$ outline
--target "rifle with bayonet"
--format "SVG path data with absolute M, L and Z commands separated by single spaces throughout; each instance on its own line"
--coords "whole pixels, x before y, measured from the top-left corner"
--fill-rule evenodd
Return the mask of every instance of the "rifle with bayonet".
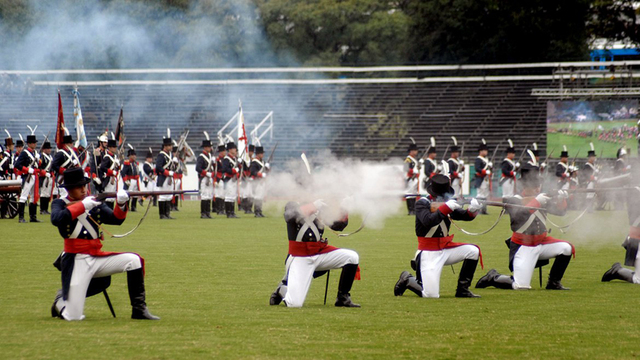
M 163 190 L 161 191 L 133 191 L 127 192 L 130 197 L 144 197 L 148 196 L 171 195 L 179 195 L 187 193 L 198 193 L 198 190 Z M 117 198 L 117 192 L 105 192 L 96 195 L 95 198 L 98 201 L 102 201 L 109 198 Z

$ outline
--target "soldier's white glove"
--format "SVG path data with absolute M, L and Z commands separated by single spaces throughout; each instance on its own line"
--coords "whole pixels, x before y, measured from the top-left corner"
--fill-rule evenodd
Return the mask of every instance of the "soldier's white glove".
M 85 211 L 89 211 L 97 206 L 101 205 L 100 204 L 100 202 L 96 201 L 95 197 L 91 196 L 92 197 L 87 197 L 82 200 L 82 204 L 84 205 Z
M 51 178 L 51 174 L 48 172 L 45 174 L 46 178 Z
M 476 198 L 472 199 L 468 208 L 468 211 L 475 213 L 479 212 L 482 208 L 482 205 Z
M 72 158 L 72 163 L 75 167 L 76 166 L 79 164 L 77 160 L 75 158 L 73 160 Z
M 206 176 L 209 178 L 213 177 L 212 176 L 212 172 L 206 172 Z
M 125 181 L 125 184 L 128 186 L 130 186 L 130 180 L 126 180 L 128 181 Z
M 544 163 L 541 163 L 540 167 L 542 168 L 546 168 L 547 165 L 546 162 L 542 162 Z
M 438 164 L 436 167 L 437 172 L 441 172 L 442 170 L 442 165 Z
M 265 168 L 270 169 L 270 163 L 265 163 Z
M 548 194 L 542 193 L 538 195 L 534 198 L 541 204 L 539 205 L 543 206 L 547 204 L 547 202 L 552 198 L 547 195 Z
M 268 177 L 267 176 L 267 173 L 263 172 L 262 174 L 261 172 L 261 177 L 264 178 Z
M 561 199 L 567 199 L 569 196 L 568 192 L 564 190 L 558 190 L 558 198 Z
M 464 160 L 459 160 L 459 163 L 461 167 L 464 167 Z
M 101 185 L 102 182 L 101 181 L 99 177 L 94 178 L 93 180 L 96 184 Z
M 314 201 L 313 204 L 316 208 L 317 212 L 318 211 L 327 206 L 323 199 L 318 199 Z
M 445 205 L 448 207 L 453 211 L 457 210 L 462 208 L 461 205 L 454 200 L 450 200 L 445 203 Z
M 488 169 L 489 168 L 492 168 L 493 166 L 492 160 L 491 162 L 490 160 L 487 164 Z
M 33 168 L 29 168 L 28 171 L 29 174 L 34 174 L 34 169 Z
M 486 175 L 491 175 L 491 170 L 486 170 Z
M 420 164 L 424 164 L 424 159 L 420 159 L 419 162 Z
M 521 165 L 519 161 L 518 160 L 515 164 L 516 169 L 520 168 Z
M 173 171 L 169 171 L 169 177 L 173 177 L 174 173 Z
M 117 203 L 121 206 L 125 204 L 129 201 L 129 194 L 123 189 L 119 189 L 117 193 L 116 196 Z
M 37 160 L 38 158 L 38 161 L 41 157 L 40 153 L 36 152 L 36 156 L 35 156 Z
M 173 163 L 177 164 L 179 162 L 177 157 L 173 157 L 172 159 Z

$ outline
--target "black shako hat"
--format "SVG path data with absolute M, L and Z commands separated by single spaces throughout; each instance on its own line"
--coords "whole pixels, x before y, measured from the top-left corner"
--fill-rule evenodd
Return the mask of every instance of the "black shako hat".
M 435 146 L 431 146 L 427 151 L 427 155 L 428 154 L 436 153 L 437 152 Z
M 27 135 L 27 141 L 26 139 L 27 144 L 32 143 L 37 143 L 37 140 L 35 135 Z
M 446 176 L 441 174 L 437 174 L 428 180 L 426 187 L 427 192 L 434 197 L 446 197 L 446 194 L 454 195 L 454 191 L 450 184 L 450 179 Z
M 451 153 L 456 152 L 460 152 L 460 147 L 456 145 L 452 145 L 450 148 L 450 151 Z
M 51 149 L 52 147 L 51 148 L 51 143 L 48 141 L 47 141 L 43 143 L 42 150 Z
M 228 144 L 227 142 L 226 148 L 227 150 L 236 149 L 237 149 L 237 147 L 235 143 L 233 142 L 229 142 Z
M 520 180 L 523 184 L 524 187 L 535 188 L 539 187 L 541 179 L 540 178 L 540 174 L 539 167 L 531 164 L 527 162 L 522 166 L 520 170 L 521 174 L 521 178 Z
M 588 157 L 596 156 L 596 152 L 593 150 L 589 150 L 587 156 L 588 154 Z
M 136 155 L 137 155 L 135 149 L 130 148 L 128 151 L 127 156 Z
M 218 152 L 221 152 L 226 151 L 226 146 L 224 145 L 219 145 L 218 148 Z
M 478 147 L 478 151 L 487 150 L 488 150 L 488 148 L 487 144 L 483 143 L 481 143 Z
M 115 139 L 109 139 L 107 143 L 107 147 L 117 147 L 117 143 Z
M 164 139 L 163 137 L 163 141 L 162 145 L 164 146 L 169 145 L 173 145 L 172 139 L 169 137 L 165 137 Z
M 407 151 L 409 151 L 418 150 L 418 146 L 416 144 L 412 143 L 409 146 Z
M 24 147 L 24 143 L 23 140 L 17 140 L 15 146 L 18 147 Z
M 506 150 L 507 155 L 509 153 L 513 153 L 515 154 L 516 152 L 514 147 L 508 146 Z
M 261 146 L 256 146 L 255 149 L 255 153 L 256 155 L 260 154 L 264 154 L 264 148 Z
M 9 138 L 5 138 L 5 146 L 9 146 L 14 145 L 13 139 L 10 136 Z
M 150 151 L 149 150 L 146 154 L 146 158 L 153 158 L 153 153 Z
M 67 188 L 71 188 L 84 186 L 90 182 L 90 180 L 84 176 L 84 170 L 79 167 L 76 167 L 65 170 L 63 174 L 63 182 L 60 186 Z
M 251 152 L 255 152 L 255 145 L 251 144 L 248 147 L 248 151 Z
M 563 157 L 568 157 L 569 155 L 568 156 L 568 151 L 561 151 L 560 155 L 561 159 Z
M 70 135 L 64 135 L 63 138 L 63 143 L 66 144 L 70 144 L 74 142 L 72 136 Z
M 212 147 L 211 141 L 207 139 L 206 139 L 202 141 L 201 148 L 208 147 Z

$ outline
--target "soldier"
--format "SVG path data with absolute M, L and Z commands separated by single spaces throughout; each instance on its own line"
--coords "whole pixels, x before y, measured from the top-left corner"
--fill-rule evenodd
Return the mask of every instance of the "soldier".
M 490 191 L 492 168 L 493 165 L 491 161 L 487 159 L 488 149 L 485 139 L 482 139 L 482 143 L 478 146 L 478 155 L 474 162 L 475 173 L 474 186 L 477 190 L 477 198 L 483 200 L 488 200 L 490 197 Z M 486 206 L 482 206 L 481 214 L 487 214 Z
M 453 136 L 454 145 L 450 147 L 451 155 L 447 162 L 449 167 L 449 174 L 446 174 L 450 177 L 452 189 L 454 190 L 454 198 L 462 198 L 462 182 L 464 175 L 465 168 L 464 167 L 464 161 L 461 159 L 459 159 L 460 149 L 457 144 L 457 139 Z
M 155 183 L 155 175 L 153 161 L 153 153 L 150 147 L 146 155 L 145 160 L 142 171 L 143 177 L 143 183 L 147 191 L 154 191 Z M 157 206 L 157 197 L 153 195 L 153 206 Z
M 204 132 L 206 138 L 202 141 L 201 148 L 203 149 L 202 153 L 198 156 L 196 163 L 195 170 L 198 176 L 201 201 L 201 219 L 212 219 L 211 214 L 211 210 L 214 188 L 215 176 L 216 176 L 214 167 L 215 163 L 212 157 L 212 145 L 208 133 Z
M 173 154 L 171 168 L 175 173 L 173 184 L 173 190 L 182 189 L 182 171 L 180 167 L 179 152 L 178 143 L 173 139 L 172 156 Z M 173 211 L 179 211 L 179 206 L 178 208 L 179 203 L 180 195 L 174 195 L 171 201 L 170 206 Z
M 480 250 L 477 245 L 453 242 L 453 235 L 448 235 L 452 220 L 472 221 L 482 206 L 475 198 L 467 210 L 463 210 L 461 205 L 451 198 L 453 194 L 449 177 L 438 173 L 429 180 L 426 189 L 430 196 L 417 200 L 416 207 L 415 232 L 418 237 L 418 250 L 415 259 L 417 277 L 412 276 L 407 270 L 402 272 L 394 288 L 394 296 L 401 296 L 408 289 L 420 297 L 439 298 L 440 278 L 443 266 L 450 265 L 463 261 L 455 297 L 480 297 L 469 290 L 480 255 Z M 435 201 L 447 201 L 437 205 Z
M 98 169 L 100 168 L 101 162 L 106 152 L 107 152 L 108 136 L 107 131 L 98 137 L 98 147 L 94 149 L 91 159 L 90 163 L 91 177 L 93 181 L 92 184 L 92 193 L 98 193 L 103 191 L 105 184 L 103 184 L 98 174 Z
M 599 169 L 597 169 L 595 164 L 596 158 L 596 154 L 592 143 L 590 143 L 591 148 L 588 152 L 588 160 L 579 172 L 578 175 L 579 183 L 582 188 L 590 189 L 594 188 L 599 176 Z M 586 200 L 592 202 L 595 198 L 595 193 L 586 193 Z M 592 208 L 590 202 L 586 205 L 589 206 L 591 211 Z
M 62 290 L 59 290 L 51 309 L 52 316 L 70 321 L 84 319 L 83 311 L 86 296 L 91 295 L 91 280 L 104 278 L 116 273 L 127 272 L 128 291 L 132 308 L 132 319 L 159 320 L 159 317 L 152 315 L 147 308 L 144 281 L 144 261 L 139 255 L 132 253 L 115 253 L 102 251 L 102 236 L 99 224 L 121 225 L 126 218 L 129 196 L 122 188 L 118 191 L 116 199 L 117 204 L 113 209 L 97 201 L 92 197 L 86 197 L 86 184 L 90 181 L 84 176 L 82 168 L 72 168 L 63 173 L 64 180 L 63 184 L 69 195 L 53 202 L 51 220 L 52 224 L 58 228 L 60 234 L 64 239 L 64 252 L 61 257 L 59 265 L 62 273 Z
M 266 183 L 265 183 L 267 175 L 270 169 L 270 163 L 264 163 L 264 149 L 261 145 L 255 148 L 255 156 L 252 160 L 250 168 L 250 175 L 252 179 L 253 191 L 252 191 L 255 201 L 254 217 L 264 217 L 262 210 L 262 207 L 265 195 L 266 187 Z
M 225 215 L 225 194 L 222 167 L 223 160 L 226 156 L 227 152 L 226 147 L 223 143 L 218 146 L 218 155 L 215 160 L 216 162 L 215 164 L 216 174 L 214 191 L 215 193 L 215 206 L 217 215 Z
M 418 188 L 420 172 L 420 164 L 417 159 L 418 147 L 415 143 L 409 145 L 408 154 L 404 162 L 405 180 L 407 185 L 406 188 L 406 202 L 408 211 L 408 215 L 415 215 L 414 209 L 416 200 L 416 194 L 418 194 L 419 189 Z
M 141 191 L 140 182 L 140 177 L 139 164 L 136 160 L 137 156 L 135 149 L 129 144 L 128 145 L 129 149 L 127 155 L 128 159 L 123 162 L 121 173 L 124 189 L 129 192 L 134 191 Z M 136 212 L 137 206 L 137 197 L 132 197 L 130 200 L 130 212 Z
M 3 156 L 5 160 L 3 164 L 0 168 L 0 172 L 3 172 L 6 180 L 15 179 L 14 167 L 16 158 L 17 158 L 13 152 L 15 145 L 11 136 L 9 132 L 5 129 L 8 136 L 5 140 L 4 144 L 5 148 L 3 152 Z
M 514 162 L 515 154 L 515 149 L 513 146 L 513 142 L 508 138 L 509 146 L 506 151 L 506 156 L 501 165 L 501 175 L 500 184 L 502 188 L 502 197 L 510 197 L 515 195 L 516 187 L 516 172 L 520 166 L 520 162 Z
M 252 188 L 252 179 L 250 170 L 251 164 L 255 150 L 255 145 L 251 144 L 248 147 L 248 157 L 242 159 L 241 163 L 242 171 L 242 178 L 240 181 L 240 188 L 241 202 L 239 206 L 239 210 L 243 209 L 245 214 L 253 214 L 252 210 L 251 212 L 253 199 Z
M 237 182 L 240 175 L 237 162 L 237 148 L 234 142 L 229 142 L 227 145 L 227 153 L 222 162 L 222 167 L 225 195 L 225 211 L 228 218 L 237 218 L 235 211 L 235 203 L 238 195 Z
M 171 153 L 173 143 L 170 137 L 170 132 L 168 132 L 168 136 L 163 139 L 163 146 L 156 159 L 155 169 L 156 177 L 156 190 L 166 191 L 173 190 L 173 178 L 177 175 L 171 168 L 173 163 Z M 171 205 L 172 195 L 158 195 L 158 203 L 160 219 L 175 219 L 170 215 L 171 209 Z
M 521 172 L 522 195 L 502 198 L 506 204 L 523 205 L 534 208 L 539 208 L 540 210 L 507 206 L 507 211 L 511 219 L 512 236 L 509 242 L 510 249 L 509 256 L 509 267 L 513 272 L 513 276 L 502 275 L 493 268 L 477 282 L 476 288 L 485 288 L 491 286 L 503 289 L 531 289 L 530 284 L 533 272 L 538 262 L 556 258 L 550 272 L 546 288 L 550 290 L 569 290 L 560 283 L 562 278 L 574 252 L 573 246 L 568 242 L 553 238 L 547 235 L 546 220 L 547 213 L 563 216 L 566 212 L 568 193 L 563 190 L 558 190 L 556 197 L 552 197 L 544 193 L 540 193 L 540 180 L 539 169 L 526 163 Z
M 69 134 L 63 136 L 63 147 L 57 151 L 52 161 L 51 168 L 55 176 L 58 192 L 61 198 L 67 196 L 65 188 L 60 186 L 63 180 L 63 174 L 65 170 L 75 167 L 79 167 L 80 163 L 76 153 L 73 147 L 73 139 Z
M 270 298 L 270 305 L 279 305 L 283 300 L 287 307 L 299 308 L 303 306 L 308 291 L 313 278 L 328 270 L 342 268 L 335 306 L 340 307 L 351 307 L 360 308 L 359 304 L 353 303 L 350 297 L 350 293 L 354 280 L 359 277 L 359 255 L 353 250 L 338 248 L 328 245 L 327 240 L 322 238 L 326 226 L 335 231 L 342 231 L 348 225 L 348 214 L 342 209 L 338 209 L 336 216 L 323 200 L 317 200 L 312 203 L 302 205 L 295 202 L 290 202 L 286 204 L 284 213 L 289 241 L 289 254 L 285 263 L 285 277 Z
M 23 151 L 24 147 L 24 142 L 21 134 L 19 134 L 20 138 L 20 140 L 17 140 L 15 145 L 14 162 L 14 166 L 15 166 L 15 162 L 16 162 L 21 152 Z M 21 175 L 19 174 L 17 174 L 15 167 L 14 167 L 14 174 L 16 174 L 15 178 L 16 178 Z
M 41 173 L 39 178 L 40 184 L 39 183 L 40 191 L 40 215 L 49 215 L 48 206 L 53 192 L 54 184 L 54 173 L 51 168 L 52 166 L 52 159 L 51 154 L 52 148 L 50 142 L 46 141 L 43 144 L 41 151 L 40 165 Z
M 19 223 L 26 223 L 24 218 L 25 206 L 30 197 L 31 201 L 29 205 L 30 222 L 41 222 L 37 217 L 37 204 L 39 196 L 39 179 L 40 172 L 39 167 L 39 155 L 36 150 L 37 140 L 35 135 L 27 135 L 27 149 L 21 152 L 15 163 L 15 171 L 22 176 L 22 189 L 19 201 L 18 207 Z
M 560 155 L 560 162 L 556 165 L 555 174 L 557 179 L 557 183 L 558 189 L 566 190 L 570 188 L 571 180 L 574 170 L 572 166 L 568 165 L 568 152 L 566 146 L 563 146 L 563 150 Z
M 431 146 L 427 151 L 427 157 L 424 161 L 423 168 L 423 189 L 426 188 L 428 180 L 432 178 L 435 175 L 439 173 L 439 169 L 440 165 L 436 161 L 437 153 L 435 146 Z
M 120 171 L 120 161 L 116 155 L 117 147 L 116 137 L 112 135 L 112 139 L 109 139 L 107 145 L 107 150 L 103 157 L 98 170 L 98 176 L 102 184 L 103 192 L 116 192 L 118 189 L 118 182 Z M 113 209 L 115 199 L 110 198 L 105 200 L 105 204 Z

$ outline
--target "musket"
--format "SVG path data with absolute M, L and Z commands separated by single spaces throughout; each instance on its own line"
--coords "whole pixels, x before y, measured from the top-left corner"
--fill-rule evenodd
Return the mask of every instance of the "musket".
M 130 197 L 141 197 L 161 195 L 178 195 L 188 193 L 197 193 L 199 190 L 164 190 L 160 191 L 133 191 L 127 192 Z M 102 201 L 109 198 L 117 198 L 117 192 L 104 192 L 95 196 L 96 201 Z
M 446 155 L 450 147 L 450 145 L 447 145 L 447 146 L 444 153 L 443 152 L 443 156 L 442 160 L 446 161 Z
M 463 142 L 461 149 L 460 155 L 460 159 L 463 159 L 465 147 L 465 142 Z
M 521 154 L 518 160 L 518 162 L 522 162 L 522 158 L 523 160 L 524 155 L 528 149 L 528 145 L 526 145 Z
M 274 154 L 275 151 L 278 145 L 278 143 L 277 141 L 274 147 L 271 151 L 269 156 L 267 160 L 267 163 L 270 163 L 272 161 Z
M 567 192 L 572 193 L 588 193 L 609 192 L 634 191 L 640 191 L 640 188 L 634 187 L 614 187 L 610 188 L 597 188 L 587 189 L 589 188 L 572 189 L 566 190 Z
M 483 200 L 477 199 L 477 201 L 484 205 L 505 208 L 509 208 L 507 207 L 536 211 L 548 211 L 544 208 L 532 207 L 523 205 L 506 203 L 501 202 L 497 201 L 493 201 Z M 435 202 L 431 202 L 431 212 L 435 212 L 439 206 L 445 203 L 443 202 L 437 202 L 433 201 Z M 470 199 L 465 199 L 456 201 L 460 205 L 470 204 Z M 415 197 L 419 194 L 406 194 L 402 196 L 409 197 Z
M 48 141 L 48 138 L 51 132 L 50 130 L 49 132 L 45 137 L 40 148 L 39 152 L 41 152 L 44 146 L 44 143 Z
M 502 144 L 500 143 L 498 143 L 495 148 L 491 158 L 489 162 L 492 164 L 492 167 L 493 167 L 493 162 L 494 160 L 500 145 Z M 489 175 L 489 179 L 491 182 L 492 177 L 496 174 L 495 173 L 492 168 L 492 170 L 492 171 L 491 175 Z M 492 190 L 491 188 L 491 184 L 493 183 L 490 182 L 490 191 Z

